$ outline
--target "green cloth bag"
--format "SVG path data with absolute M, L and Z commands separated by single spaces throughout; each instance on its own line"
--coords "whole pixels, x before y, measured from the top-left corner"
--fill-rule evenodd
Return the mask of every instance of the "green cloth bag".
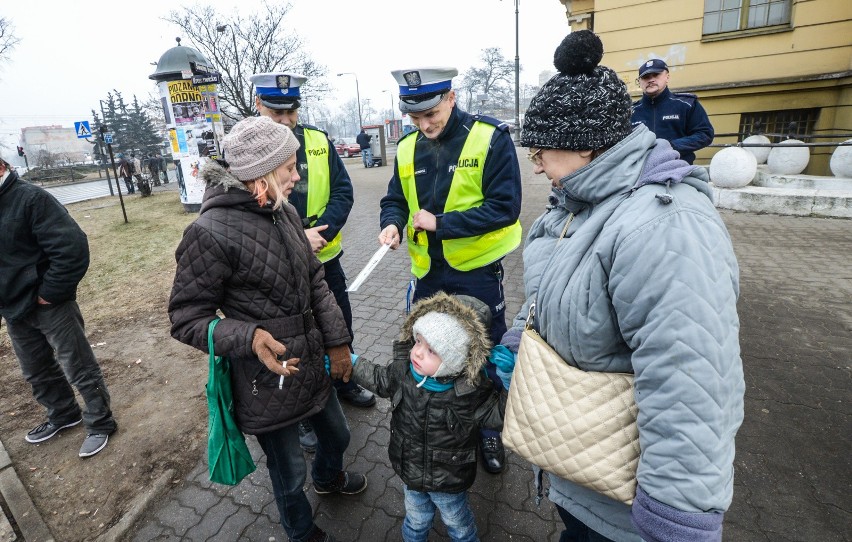
M 245 477 L 256 470 L 256 466 L 247 447 L 244 436 L 236 424 L 233 414 L 233 395 L 230 377 L 230 363 L 227 357 L 215 356 L 213 336 L 214 328 L 220 319 L 216 318 L 210 322 L 208 329 L 209 375 L 206 390 L 208 405 L 208 459 L 210 480 L 216 483 L 231 485 L 236 485 Z

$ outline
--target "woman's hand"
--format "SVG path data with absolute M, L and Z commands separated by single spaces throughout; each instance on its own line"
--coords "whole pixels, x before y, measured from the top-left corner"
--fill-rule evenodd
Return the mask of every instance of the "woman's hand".
M 328 348 L 326 352 L 330 361 L 330 376 L 334 379 L 341 379 L 345 382 L 349 381 L 352 371 L 352 359 L 350 350 L 347 344 Z
M 257 328 L 254 333 L 252 341 L 252 350 L 268 369 L 276 374 L 284 376 L 290 376 L 300 371 L 295 365 L 299 364 L 300 358 L 292 358 L 286 359 L 286 364 L 279 360 L 279 356 L 283 357 L 286 352 L 286 347 L 281 343 L 277 341 L 265 330 Z

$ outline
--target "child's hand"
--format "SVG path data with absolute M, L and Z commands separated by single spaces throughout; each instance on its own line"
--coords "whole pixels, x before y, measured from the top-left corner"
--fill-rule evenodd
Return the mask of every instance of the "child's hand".
M 516 355 L 504 345 L 498 345 L 492 348 L 489 359 L 497 368 L 496 373 L 503 383 L 504 389 L 508 390 L 510 386 L 511 380 L 515 365 Z

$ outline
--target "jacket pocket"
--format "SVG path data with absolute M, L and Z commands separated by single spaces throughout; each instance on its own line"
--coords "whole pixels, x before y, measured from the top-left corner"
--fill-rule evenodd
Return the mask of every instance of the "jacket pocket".
M 477 462 L 476 461 L 476 448 L 471 448 L 467 449 L 454 450 L 434 449 L 432 451 L 432 458 L 434 462 L 441 463 L 447 465 L 463 465 Z
M 457 442 L 464 443 L 470 440 L 471 436 L 477 429 L 476 425 L 472 420 L 464 418 L 458 415 L 454 409 L 450 408 L 446 412 L 445 419 L 446 427 L 449 433 L 453 435 Z

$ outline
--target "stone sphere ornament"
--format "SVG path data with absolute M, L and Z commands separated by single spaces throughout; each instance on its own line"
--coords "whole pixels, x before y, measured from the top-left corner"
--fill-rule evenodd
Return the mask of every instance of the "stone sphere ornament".
M 843 142 L 850 145 L 844 146 L 838 146 L 833 153 L 830 160 L 830 168 L 834 176 L 840 178 L 852 178 L 852 139 Z
M 758 164 L 765 164 L 771 149 L 771 147 L 742 147 L 755 156 Z M 742 143 L 749 144 L 770 144 L 771 142 L 769 138 L 763 135 L 753 135 L 744 139 Z
M 745 148 L 737 147 L 727 147 L 716 153 L 711 160 L 709 171 L 711 182 L 719 188 L 741 188 L 749 184 L 755 177 L 757 170 L 757 158 Z
M 790 139 L 782 142 L 777 147 L 773 147 L 770 152 L 767 161 L 768 167 L 771 174 L 793 175 L 801 173 L 808 165 L 810 154 L 808 147 L 793 147 L 788 145 L 802 144 L 804 142 L 794 139 Z

